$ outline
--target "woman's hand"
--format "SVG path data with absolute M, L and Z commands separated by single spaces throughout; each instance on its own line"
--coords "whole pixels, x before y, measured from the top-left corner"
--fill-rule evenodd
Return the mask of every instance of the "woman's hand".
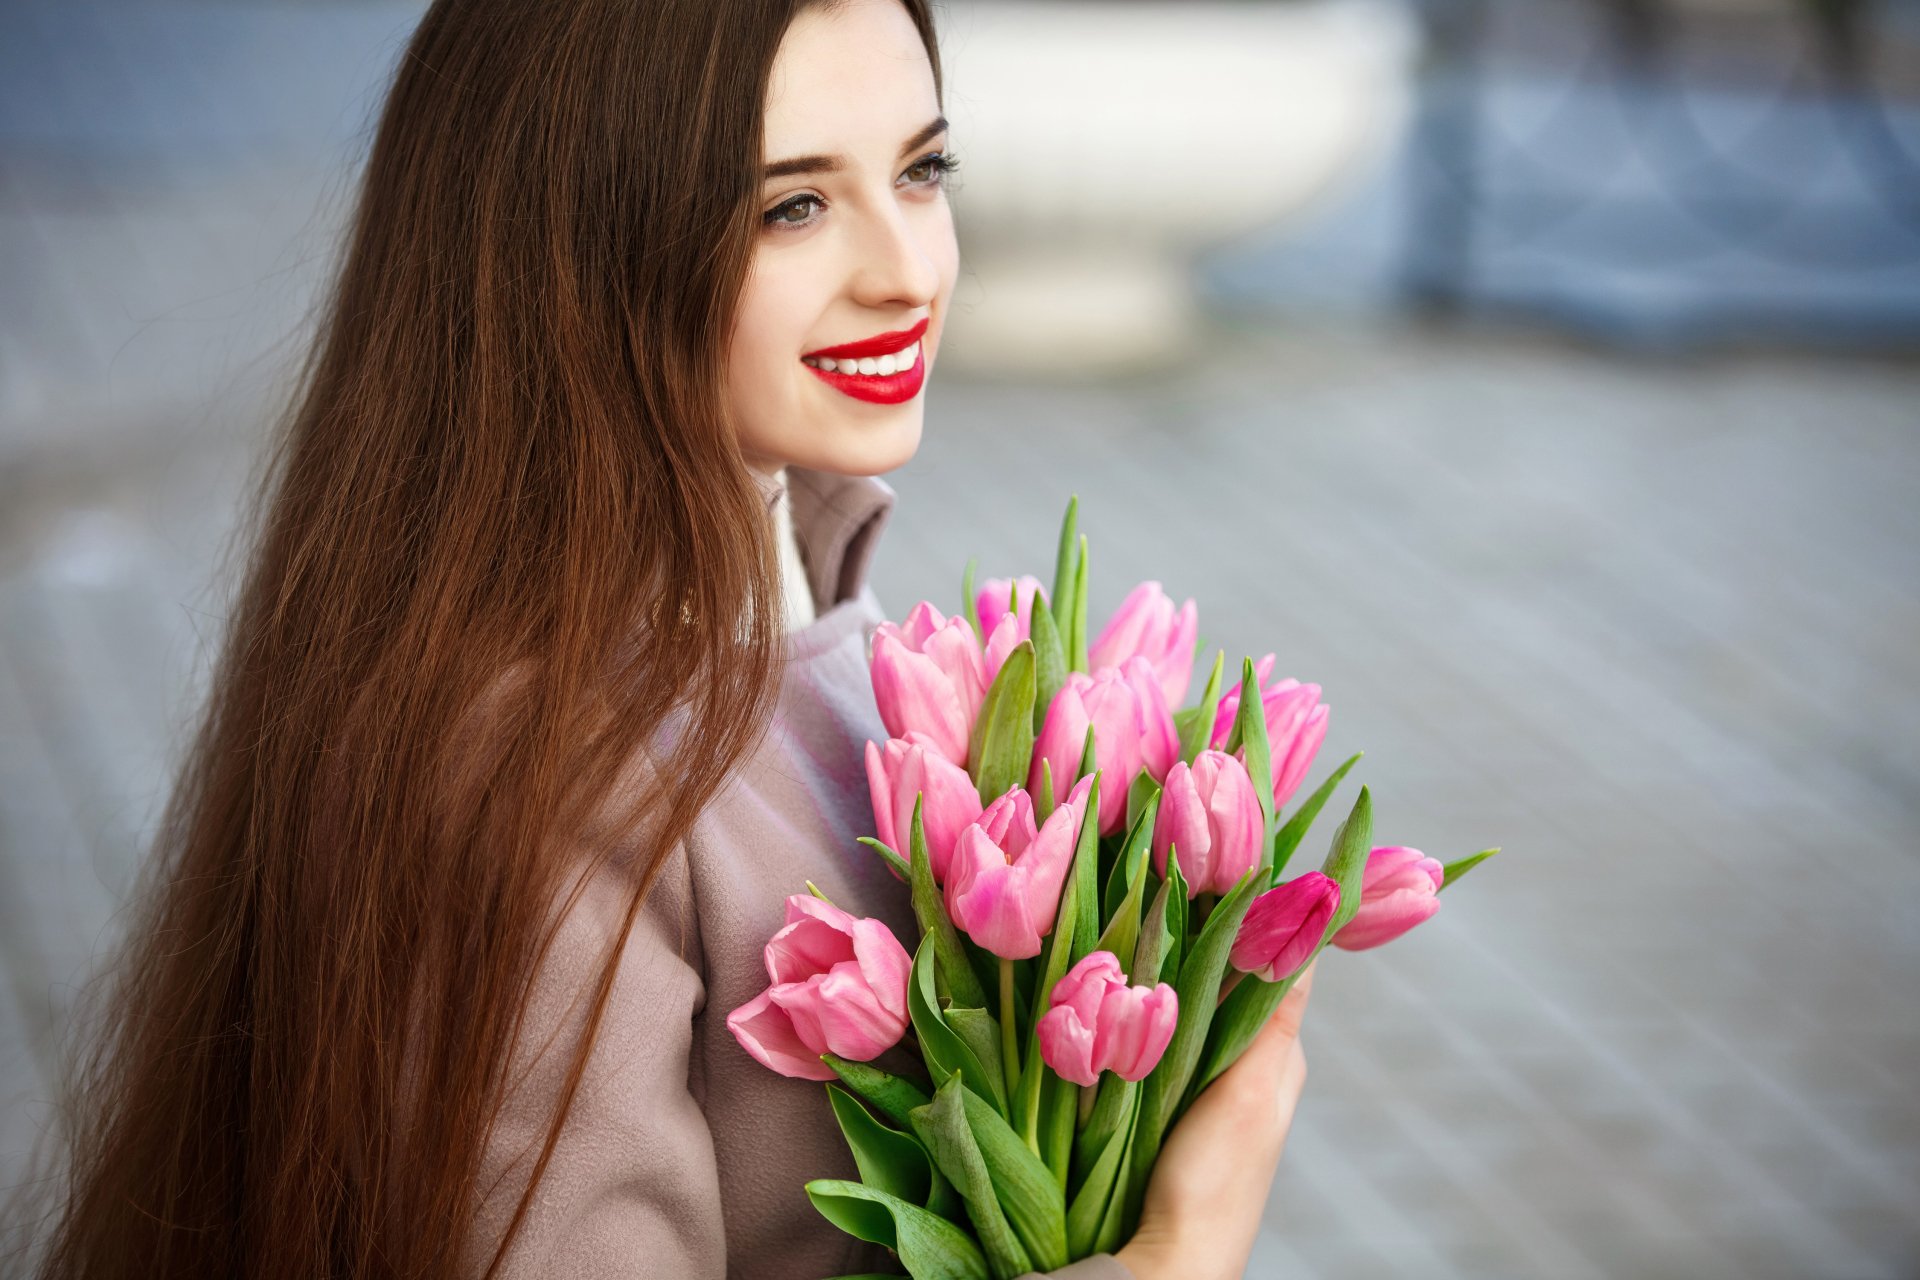
M 1147 1188 L 1138 1231 L 1116 1256 L 1140 1280 L 1235 1280 L 1243 1274 L 1307 1072 L 1298 1035 L 1311 987 L 1314 964 L 1310 964 L 1247 1051 L 1198 1096 L 1170 1131 Z

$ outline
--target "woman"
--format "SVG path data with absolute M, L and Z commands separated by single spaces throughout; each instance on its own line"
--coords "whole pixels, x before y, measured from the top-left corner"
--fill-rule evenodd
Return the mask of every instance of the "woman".
M 910 459 L 957 269 L 936 44 L 925 0 L 437 0 L 406 50 L 381 121 L 343 263 L 282 439 L 208 709 L 164 825 L 151 888 L 75 1101 L 72 1184 L 43 1268 L 45 1276 L 818 1276 L 886 1267 L 884 1253 L 837 1233 L 805 1201 L 806 1178 L 855 1175 L 818 1088 L 762 1070 L 725 1033 L 724 1015 L 764 985 L 758 958 L 789 891 L 810 875 L 846 907 L 906 926 L 904 895 L 852 841 L 869 827 L 860 748 L 879 726 L 864 651 L 881 613 L 864 573 L 894 496 L 877 475 Z M 1055 1275 L 1095 1278 L 1232 1276 L 1242 1269 L 1305 1070 L 1296 1039 L 1305 983 L 1257 1044 L 1175 1127 L 1133 1241 Z M 881 334 L 912 342 L 903 374 L 828 370 L 818 352 Z

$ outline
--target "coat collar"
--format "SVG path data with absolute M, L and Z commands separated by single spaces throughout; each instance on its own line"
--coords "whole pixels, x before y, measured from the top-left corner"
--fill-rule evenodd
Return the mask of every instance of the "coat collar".
M 879 536 L 890 519 L 897 496 L 891 486 L 876 476 L 842 475 L 788 464 L 783 470 L 787 481 L 783 487 L 778 476 L 753 475 L 769 511 L 784 492 L 789 506 L 797 542 L 818 615 L 863 591 Z

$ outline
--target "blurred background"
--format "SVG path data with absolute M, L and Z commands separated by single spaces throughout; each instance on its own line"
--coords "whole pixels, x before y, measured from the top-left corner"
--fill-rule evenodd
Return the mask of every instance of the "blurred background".
M 1890 0 L 1232 0 L 941 3 L 964 272 L 918 458 L 888 479 L 901 495 L 873 580 L 895 617 L 924 596 L 957 604 L 957 565 L 977 554 L 983 575 L 1048 574 L 1061 506 L 1079 493 L 1097 623 L 1142 578 L 1199 600 L 1205 642 L 1322 686 L 1332 727 L 1308 785 L 1360 749 L 1381 843 L 1413 844 L 1442 859 L 1503 845 L 1431 923 L 1381 952 L 1329 954 L 1306 1035 L 1311 1075 L 1250 1276 L 1920 1276 L 1920 295 L 1920 4 Z M 240 496 L 345 214 L 385 81 L 422 6 L 393 0 L 7 0 L 0 13 L 0 1181 L 10 1185 L 51 1112 L 66 1016 L 119 919 L 218 635 Z

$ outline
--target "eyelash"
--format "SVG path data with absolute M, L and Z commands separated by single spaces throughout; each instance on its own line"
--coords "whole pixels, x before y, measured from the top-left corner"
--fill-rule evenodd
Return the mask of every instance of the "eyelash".
M 762 216 L 765 227 L 781 230 L 802 230 L 814 224 L 814 218 L 800 223 L 787 221 L 780 217 L 787 209 L 809 202 L 825 207 L 825 201 L 810 193 L 792 197 L 769 210 Z M 921 157 L 908 167 L 908 171 L 930 164 L 934 170 L 934 177 L 923 185 L 944 186 L 959 165 L 959 158 L 952 152 L 935 151 Z

